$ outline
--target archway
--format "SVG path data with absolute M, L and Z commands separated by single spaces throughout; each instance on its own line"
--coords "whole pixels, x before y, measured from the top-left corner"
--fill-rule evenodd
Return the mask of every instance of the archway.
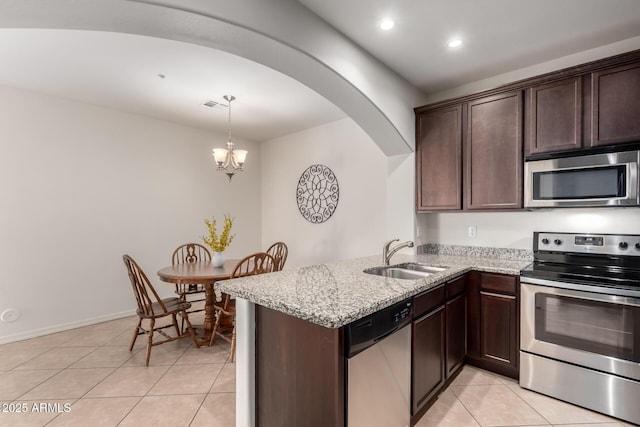
M 233 2 L 192 0 L 186 1 L 167 0 L 163 1 L 67 0 L 49 2 L 12 0 L 3 2 L 0 28 L 50 28 L 106 31 L 136 34 L 164 38 L 202 45 L 233 53 L 275 69 L 301 82 L 331 101 L 353 119 L 387 155 L 407 154 L 413 150 L 414 130 L 413 107 L 423 102 L 423 94 L 354 44 L 296 1 L 263 0 L 259 1 L 239 0 Z

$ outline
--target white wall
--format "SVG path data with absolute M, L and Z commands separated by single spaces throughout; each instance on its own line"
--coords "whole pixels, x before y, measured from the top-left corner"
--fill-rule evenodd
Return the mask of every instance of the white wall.
M 260 158 L 258 144 L 236 140 L 238 148 L 249 149 L 246 171 L 239 174 L 229 184 L 225 175 L 215 171 L 210 150 L 227 142 L 225 136 L 91 105 L 0 86 L 0 203 L 0 312 L 9 308 L 20 309 L 21 317 L 14 323 L 0 323 L 0 343 L 93 322 L 131 312 L 135 305 L 122 257 L 126 252 L 138 261 L 156 287 L 166 295 L 172 295 L 172 286 L 159 281 L 155 271 L 169 264 L 172 251 L 180 243 L 199 240 L 206 230 L 202 219 L 214 215 L 219 218 L 227 212 L 236 218 L 234 227 L 237 237 L 228 250 L 228 257 L 238 257 L 260 249 Z
M 387 232 L 385 238 L 387 240 L 398 238 L 401 241 L 414 240 L 415 208 L 415 154 L 406 155 L 388 156 L 387 169 Z M 414 252 L 414 250 L 405 249 L 404 252 Z M 381 253 L 381 245 L 379 251 Z
M 532 249 L 532 231 L 609 233 L 616 234 L 640 234 L 640 208 L 609 208 L 585 209 L 557 209 L 516 212 L 456 213 L 418 214 L 418 225 L 425 234 L 421 241 L 423 242 L 462 245 L 524 249 Z M 468 226 L 477 226 L 477 238 L 468 237 Z
M 289 257 L 285 268 L 289 268 L 380 253 L 382 242 L 386 238 L 387 204 L 387 158 L 373 141 L 349 118 L 264 142 L 261 147 L 262 173 L 262 242 L 264 247 L 278 240 L 284 241 L 289 247 Z M 323 164 L 332 169 L 338 180 L 340 191 L 338 206 L 333 216 L 326 222 L 319 224 L 310 223 L 299 213 L 295 197 L 298 181 L 304 170 L 314 164 Z

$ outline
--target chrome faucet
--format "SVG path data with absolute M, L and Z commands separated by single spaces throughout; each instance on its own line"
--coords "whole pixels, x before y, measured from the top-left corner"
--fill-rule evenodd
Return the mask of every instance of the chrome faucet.
M 399 244 L 390 250 L 390 245 L 400 239 L 393 239 L 384 243 L 383 248 L 383 265 L 388 267 L 391 258 L 395 253 L 402 249 L 406 247 L 413 247 L 415 242 L 409 241 Z

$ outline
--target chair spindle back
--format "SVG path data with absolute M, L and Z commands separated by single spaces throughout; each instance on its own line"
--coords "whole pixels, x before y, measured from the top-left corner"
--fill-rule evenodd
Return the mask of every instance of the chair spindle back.
M 282 242 L 276 242 L 269 247 L 265 252 L 272 256 L 275 262 L 274 271 L 281 271 L 283 268 L 287 258 L 288 254 L 288 249 L 286 244 Z
M 197 243 L 188 243 L 182 245 L 175 249 L 172 256 L 172 265 L 187 263 L 197 262 L 202 261 L 211 261 L 211 257 L 210 253 L 206 247 Z
M 146 275 L 136 262 L 128 255 L 124 255 L 123 259 L 128 272 L 132 287 L 138 306 L 138 313 L 147 316 L 154 316 L 153 303 L 157 302 L 164 312 L 167 312 L 167 308 L 158 295 Z

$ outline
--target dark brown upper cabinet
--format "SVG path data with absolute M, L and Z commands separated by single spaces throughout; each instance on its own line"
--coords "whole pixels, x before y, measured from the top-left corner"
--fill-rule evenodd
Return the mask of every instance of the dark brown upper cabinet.
M 448 107 L 421 113 L 417 115 L 416 164 L 416 204 L 418 212 L 445 210 L 461 210 L 462 174 L 462 108 L 459 104 Z
M 536 85 L 528 89 L 527 122 L 528 133 L 527 137 L 526 150 L 527 155 L 582 149 L 582 118 L 583 110 L 582 77 L 577 76 L 567 79 L 545 84 Z
M 465 209 L 473 210 L 488 209 L 513 209 L 522 207 L 523 171 L 523 99 L 521 90 L 515 90 L 470 101 L 467 105 L 466 131 L 464 136 L 465 192 Z
M 640 144 L 640 50 L 637 50 L 508 84 L 500 87 L 416 108 L 416 212 L 428 212 L 466 210 L 505 210 L 522 208 L 524 156 L 545 158 L 552 154 L 563 155 L 574 151 L 584 155 L 592 151 L 618 150 L 613 145 L 628 143 Z
M 592 73 L 592 122 L 591 145 L 595 147 L 635 141 L 640 141 L 640 63 L 635 63 Z

